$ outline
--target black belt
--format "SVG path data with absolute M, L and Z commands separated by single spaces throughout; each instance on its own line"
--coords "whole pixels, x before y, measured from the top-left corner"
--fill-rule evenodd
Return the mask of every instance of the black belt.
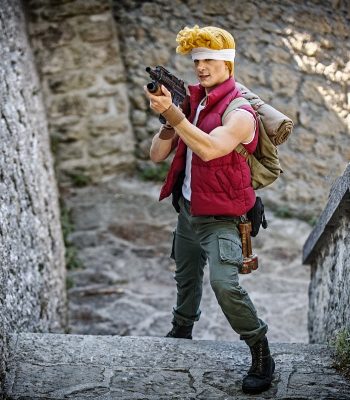
M 191 206 L 191 202 L 187 200 L 187 199 L 183 197 L 184 204 L 189 207 Z

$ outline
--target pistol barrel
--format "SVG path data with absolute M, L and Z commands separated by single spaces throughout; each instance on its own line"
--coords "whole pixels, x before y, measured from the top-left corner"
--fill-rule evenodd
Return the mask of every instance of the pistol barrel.
M 163 93 L 160 86 L 157 82 L 149 82 L 146 87 L 149 92 L 155 95 L 162 95 Z
M 159 86 L 158 84 L 154 82 L 151 82 L 147 84 L 147 88 L 149 92 L 154 93 L 156 92 Z

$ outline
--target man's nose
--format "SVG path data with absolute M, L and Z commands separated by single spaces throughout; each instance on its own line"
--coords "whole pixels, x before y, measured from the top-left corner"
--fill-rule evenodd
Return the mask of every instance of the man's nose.
M 206 67 L 205 66 L 204 60 L 198 60 L 197 64 L 197 68 L 198 70 L 202 70 Z

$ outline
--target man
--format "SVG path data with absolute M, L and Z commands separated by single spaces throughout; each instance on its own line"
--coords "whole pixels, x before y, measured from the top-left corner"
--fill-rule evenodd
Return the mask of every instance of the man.
M 243 264 L 242 248 L 238 228 L 242 216 L 254 206 L 255 194 L 252 187 L 249 167 L 244 157 L 233 150 L 241 142 L 249 153 L 254 153 L 258 138 L 258 126 L 255 113 L 250 106 L 243 106 L 223 117 L 224 112 L 232 100 L 240 96 L 233 77 L 235 43 L 231 34 L 218 27 L 196 27 L 181 30 L 176 39 L 178 43 L 177 52 L 181 54 L 191 53 L 199 85 L 189 86 L 189 99 L 190 110 L 185 110 L 187 118 L 180 109 L 173 105 L 170 92 L 162 85 L 162 95 L 154 96 L 145 89 L 152 110 L 163 115 L 168 121 L 153 138 L 149 157 L 156 163 L 166 159 L 176 146 L 176 153 L 160 194 L 160 200 L 173 194 L 173 203 L 179 214 L 174 239 L 172 255 L 176 263 L 175 279 L 177 283 L 177 302 L 173 312 L 173 328 L 166 336 L 171 337 L 192 339 L 193 323 L 199 319 L 202 288 L 203 269 L 207 261 L 209 265 L 210 282 L 220 306 L 231 326 L 250 347 L 253 364 L 244 379 L 242 388 L 245 393 L 260 393 L 270 387 L 275 366 L 266 338 L 267 326 L 257 315 L 256 311 L 247 293 L 239 284 L 239 271 Z

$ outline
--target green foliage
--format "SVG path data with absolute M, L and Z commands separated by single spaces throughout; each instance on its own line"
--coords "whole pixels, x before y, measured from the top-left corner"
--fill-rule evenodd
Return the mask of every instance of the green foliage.
M 315 226 L 318 220 L 318 216 L 313 215 L 309 214 L 300 214 L 296 212 L 289 209 L 288 206 L 279 206 L 275 212 L 275 216 L 283 219 L 294 218 L 304 221 L 307 223 L 311 226 Z
M 305 220 L 308 224 L 312 226 L 312 227 L 315 226 L 318 220 L 318 217 L 316 216 L 308 216 Z
M 92 183 L 91 177 L 81 172 L 78 172 L 74 174 L 69 174 L 69 176 L 72 182 L 75 187 L 84 187 Z
M 69 236 L 74 230 L 74 225 L 72 221 L 70 210 L 68 208 L 61 204 L 61 224 L 64 242 L 65 248 L 65 254 L 66 268 L 69 270 L 81 268 L 83 267 L 83 263 L 79 259 L 77 255 L 77 250 L 73 244 L 68 240 Z
M 280 218 L 292 218 L 294 216 L 292 211 L 287 207 L 289 206 L 279 206 L 275 212 L 275 215 Z
M 140 170 L 140 175 L 143 180 L 152 181 L 163 182 L 167 174 L 169 167 L 168 163 L 167 162 L 163 162 L 158 164 L 150 166 L 146 166 Z
M 67 242 L 67 238 L 69 234 L 73 232 L 74 228 L 71 217 L 70 210 L 61 203 L 61 210 L 60 208 L 61 216 L 61 223 L 64 241 L 65 245 Z
M 335 353 L 335 367 L 343 373 L 350 379 L 350 329 L 341 329 L 336 335 L 335 339 L 330 343 L 333 345 Z
M 51 134 L 50 141 L 51 153 L 54 155 L 56 155 L 58 151 L 59 141 L 59 140 L 58 136 L 52 135 Z
M 66 277 L 66 289 L 68 290 L 74 287 L 75 283 L 74 285 L 74 281 L 73 278 L 69 277 Z
M 66 246 L 65 256 L 67 269 L 71 270 L 76 269 L 82 268 L 83 266 L 83 264 L 77 255 L 77 250 L 74 246 L 70 244 L 71 245 Z

